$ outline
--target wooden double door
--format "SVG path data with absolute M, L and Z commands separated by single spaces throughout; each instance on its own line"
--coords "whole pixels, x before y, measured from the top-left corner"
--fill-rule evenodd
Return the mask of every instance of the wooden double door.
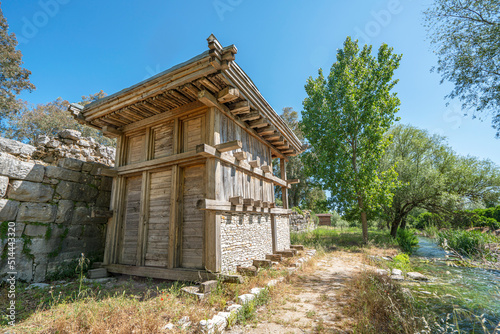
M 182 268 L 203 269 L 204 229 L 204 212 L 196 207 L 197 201 L 205 197 L 205 164 L 200 164 L 186 166 L 174 166 L 152 171 L 144 172 L 140 175 L 127 177 L 125 181 L 123 199 L 124 203 L 121 218 L 121 226 L 118 251 L 118 264 L 170 268 Z

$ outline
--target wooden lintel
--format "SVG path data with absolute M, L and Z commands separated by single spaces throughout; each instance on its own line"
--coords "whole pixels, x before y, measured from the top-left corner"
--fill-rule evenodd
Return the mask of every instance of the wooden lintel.
M 241 161 L 246 160 L 247 156 L 247 153 L 245 152 L 236 152 L 232 155 L 238 160 Z
M 236 205 L 243 205 L 243 198 L 241 196 L 237 196 L 235 197 L 230 197 L 229 200 L 231 203 L 231 204 Z
M 239 140 L 234 140 L 232 141 L 216 145 L 215 146 L 216 150 L 220 152 L 225 152 L 243 148 L 242 147 L 242 142 Z
M 296 184 L 300 183 L 300 179 L 289 179 L 291 180 L 286 180 L 288 184 Z
M 102 128 L 102 132 L 104 136 L 109 137 L 118 137 L 122 135 L 123 133 L 116 128 L 115 128 L 111 126 L 105 126 L 103 127 Z
M 218 93 L 217 98 L 218 102 L 223 103 L 231 102 L 232 101 L 239 98 L 240 94 L 238 89 L 230 86 L 227 86 Z
M 106 168 L 99 168 L 98 167 L 97 172 L 96 176 L 97 175 L 112 177 L 117 177 L 118 175 L 118 170 L 114 169 Z

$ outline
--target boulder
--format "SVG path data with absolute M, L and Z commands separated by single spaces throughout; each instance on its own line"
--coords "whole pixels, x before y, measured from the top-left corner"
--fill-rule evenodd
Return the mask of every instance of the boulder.
M 28 224 L 25 229 L 24 232 L 25 235 L 32 237 L 40 237 L 45 236 L 46 233 L 48 229 L 48 225 L 36 225 Z
M 61 200 L 58 202 L 58 206 L 55 223 L 61 224 L 62 223 L 68 223 L 72 221 L 73 214 L 74 208 L 74 202 L 70 200 Z
M 401 270 L 397 269 L 392 269 L 392 274 L 395 275 L 402 275 L 403 273 Z
M 61 181 L 57 186 L 56 191 L 61 197 L 61 199 L 76 201 L 90 202 L 95 199 L 99 192 L 97 188 L 93 187 L 83 184 L 67 181 Z
M 60 167 L 52 166 L 47 166 L 46 169 L 46 177 L 51 178 L 68 181 L 77 182 L 82 182 L 82 174 L 78 172 Z
M 11 179 L 16 179 L 37 182 L 42 182 L 45 172 L 45 168 L 41 165 L 37 165 L 33 163 L 16 160 L 13 156 L 0 152 L 0 175 L 9 177 Z
M 63 138 L 64 139 L 70 139 L 75 141 L 79 141 L 77 140 L 81 139 L 81 132 L 80 132 L 76 130 L 68 129 L 66 129 L 59 132 L 59 137 Z
M 5 138 L 0 137 L 0 152 L 3 152 L 18 156 L 18 155 L 25 156 L 31 156 L 36 149 L 36 147 L 13 140 Z
M 9 182 L 9 178 L 5 176 L 0 176 L 0 198 L 1 198 L 5 197 L 7 190 Z
M 50 142 L 51 138 L 49 136 L 43 135 L 39 135 L 35 140 L 35 145 L 38 146 L 44 146 Z
M 84 164 L 85 163 L 81 161 L 73 158 L 65 158 L 60 160 L 59 159 L 58 165 L 63 168 L 72 170 L 77 171 L 81 171 Z
M 51 200 L 54 192 L 54 190 L 51 186 L 40 183 L 36 183 L 28 181 L 15 180 L 11 182 L 11 186 L 8 193 L 8 198 L 16 200 L 26 202 L 47 202 Z

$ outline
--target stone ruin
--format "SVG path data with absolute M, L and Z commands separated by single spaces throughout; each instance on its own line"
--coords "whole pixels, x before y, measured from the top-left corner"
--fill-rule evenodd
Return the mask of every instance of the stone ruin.
M 15 249 L 14 256 L 17 279 L 29 282 L 40 282 L 45 280 L 48 275 L 59 272 L 66 263 L 76 260 L 82 254 L 99 257 L 103 253 L 104 247 L 106 224 L 111 214 L 109 210 L 112 182 L 110 177 L 100 175 L 101 169 L 113 167 L 115 149 L 98 144 L 91 138 L 82 137 L 79 131 L 72 130 L 62 130 L 57 137 L 40 136 L 36 141 L 35 146 L 0 137 L 0 250 L 2 254 L 0 261 L 0 278 L 5 280 L 7 272 L 13 272 L 7 266 L 10 255 L 8 233 L 15 230 Z
M 310 211 L 304 210 L 302 215 L 298 213 L 294 211 L 293 211 L 290 217 L 290 231 L 293 232 L 303 232 L 312 230 L 317 227 L 316 226 L 314 221 L 311 215 Z

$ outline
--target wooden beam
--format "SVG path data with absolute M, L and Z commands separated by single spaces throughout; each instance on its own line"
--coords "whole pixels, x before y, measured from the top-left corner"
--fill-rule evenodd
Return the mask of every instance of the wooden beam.
M 261 165 L 261 170 L 265 172 L 266 173 L 272 173 L 272 166 L 267 165 L 263 165 L 262 167 Z
M 258 158 L 257 160 L 253 160 L 248 162 L 249 165 L 254 168 L 259 168 L 260 166 L 260 161 Z
M 262 136 L 269 134 L 273 134 L 275 131 L 275 130 L 274 126 L 270 125 L 272 126 L 268 126 L 261 128 L 260 127 L 257 131 L 258 134 Z
M 261 118 L 256 120 L 250 121 L 248 123 L 250 127 L 255 129 L 256 128 L 260 128 L 269 126 L 269 122 L 268 120 L 264 118 Z
M 116 128 L 111 126 L 105 126 L 102 128 L 102 132 L 104 136 L 113 138 L 121 136 L 123 133 Z
M 147 161 L 140 162 L 127 165 L 116 168 L 119 175 L 128 174 L 133 172 L 137 172 L 142 171 L 145 169 L 149 169 L 163 167 L 194 159 L 200 158 L 203 155 L 194 151 L 186 152 L 164 157 Z
M 253 206 L 254 204 L 254 200 L 250 198 L 247 198 L 243 199 L 243 204 L 247 206 Z
M 262 207 L 262 201 L 260 200 L 255 200 L 254 203 L 254 207 Z
M 288 203 L 288 185 L 289 187 L 288 183 L 287 186 L 283 187 L 282 188 L 282 197 L 283 207 L 284 209 L 288 209 L 289 204 Z M 284 159 L 280 159 L 280 166 L 281 178 L 284 180 L 286 180 L 286 163 Z
M 274 133 L 270 135 L 265 135 L 264 138 L 269 141 L 272 142 L 274 140 L 276 140 L 283 137 L 278 133 Z
M 215 147 L 205 144 L 200 144 L 196 146 L 196 153 L 199 155 L 206 157 L 212 157 L 216 155 L 217 155 L 217 150 Z
M 169 239 L 167 257 L 167 265 L 170 269 L 178 266 L 178 256 L 177 251 L 180 244 L 179 227 L 179 218 L 180 182 L 180 173 L 178 165 L 173 165 L 171 175 L 171 187 L 170 191 L 171 193 L 170 204 L 169 227 Z
M 291 180 L 286 180 L 288 184 L 296 184 L 300 183 L 300 179 L 289 179 Z
M 112 264 L 104 266 L 109 272 L 137 276 L 147 277 L 170 280 L 181 281 L 204 281 L 217 279 L 217 275 L 203 270 L 178 269 L 180 268 L 171 269 L 155 267 L 139 266 L 134 266 L 115 264 Z
M 243 198 L 241 196 L 237 196 L 235 197 L 230 197 L 229 199 L 229 203 L 230 201 L 232 205 L 243 205 Z
M 241 149 L 242 147 L 242 142 L 239 140 L 235 140 L 221 144 L 215 145 L 216 150 L 222 153 L 222 152 L 233 151 L 231 150 Z
M 116 169 L 112 168 L 99 168 L 97 169 L 97 173 L 96 175 L 106 176 L 109 177 L 113 177 L 113 178 L 118 176 L 118 172 Z
M 246 114 L 250 113 L 250 105 L 248 101 L 242 101 L 229 105 L 228 107 L 232 114 L 236 115 L 242 114 Z
M 288 149 L 289 149 L 290 145 L 289 147 L 289 144 L 283 144 L 285 145 L 277 146 L 277 149 L 281 150 Z
M 207 199 L 200 199 L 197 203 L 197 208 L 201 210 L 223 211 L 238 212 L 259 212 L 275 214 L 290 214 L 292 210 L 287 210 L 279 208 L 266 208 L 247 205 L 234 205 L 230 202 L 222 201 Z
M 240 117 L 240 120 L 244 122 L 246 122 L 256 120 L 261 118 L 261 115 L 257 112 L 253 112 L 246 114 Z
M 230 86 L 228 86 L 223 89 L 217 94 L 217 98 L 218 102 L 223 103 L 227 103 L 239 98 L 240 94 L 238 89 Z
M 101 210 L 93 208 L 91 212 L 91 217 L 94 218 L 109 218 L 113 217 L 114 211 L 112 210 Z
M 240 161 L 245 160 L 246 160 L 247 156 L 247 153 L 245 152 L 235 152 L 233 155 L 236 159 Z
M 232 115 L 228 107 L 223 104 L 220 104 L 212 94 L 205 90 L 201 90 L 198 95 L 198 99 L 203 103 L 208 106 L 215 107 L 220 110 L 223 114 L 234 122 L 250 135 L 256 139 L 270 148 L 272 153 L 283 159 L 287 159 L 286 156 L 276 149 L 267 141 L 260 136 L 258 134 L 256 131 L 248 127 L 242 120 L 237 118 L 237 116 Z M 242 116 L 244 117 L 248 115 Z

